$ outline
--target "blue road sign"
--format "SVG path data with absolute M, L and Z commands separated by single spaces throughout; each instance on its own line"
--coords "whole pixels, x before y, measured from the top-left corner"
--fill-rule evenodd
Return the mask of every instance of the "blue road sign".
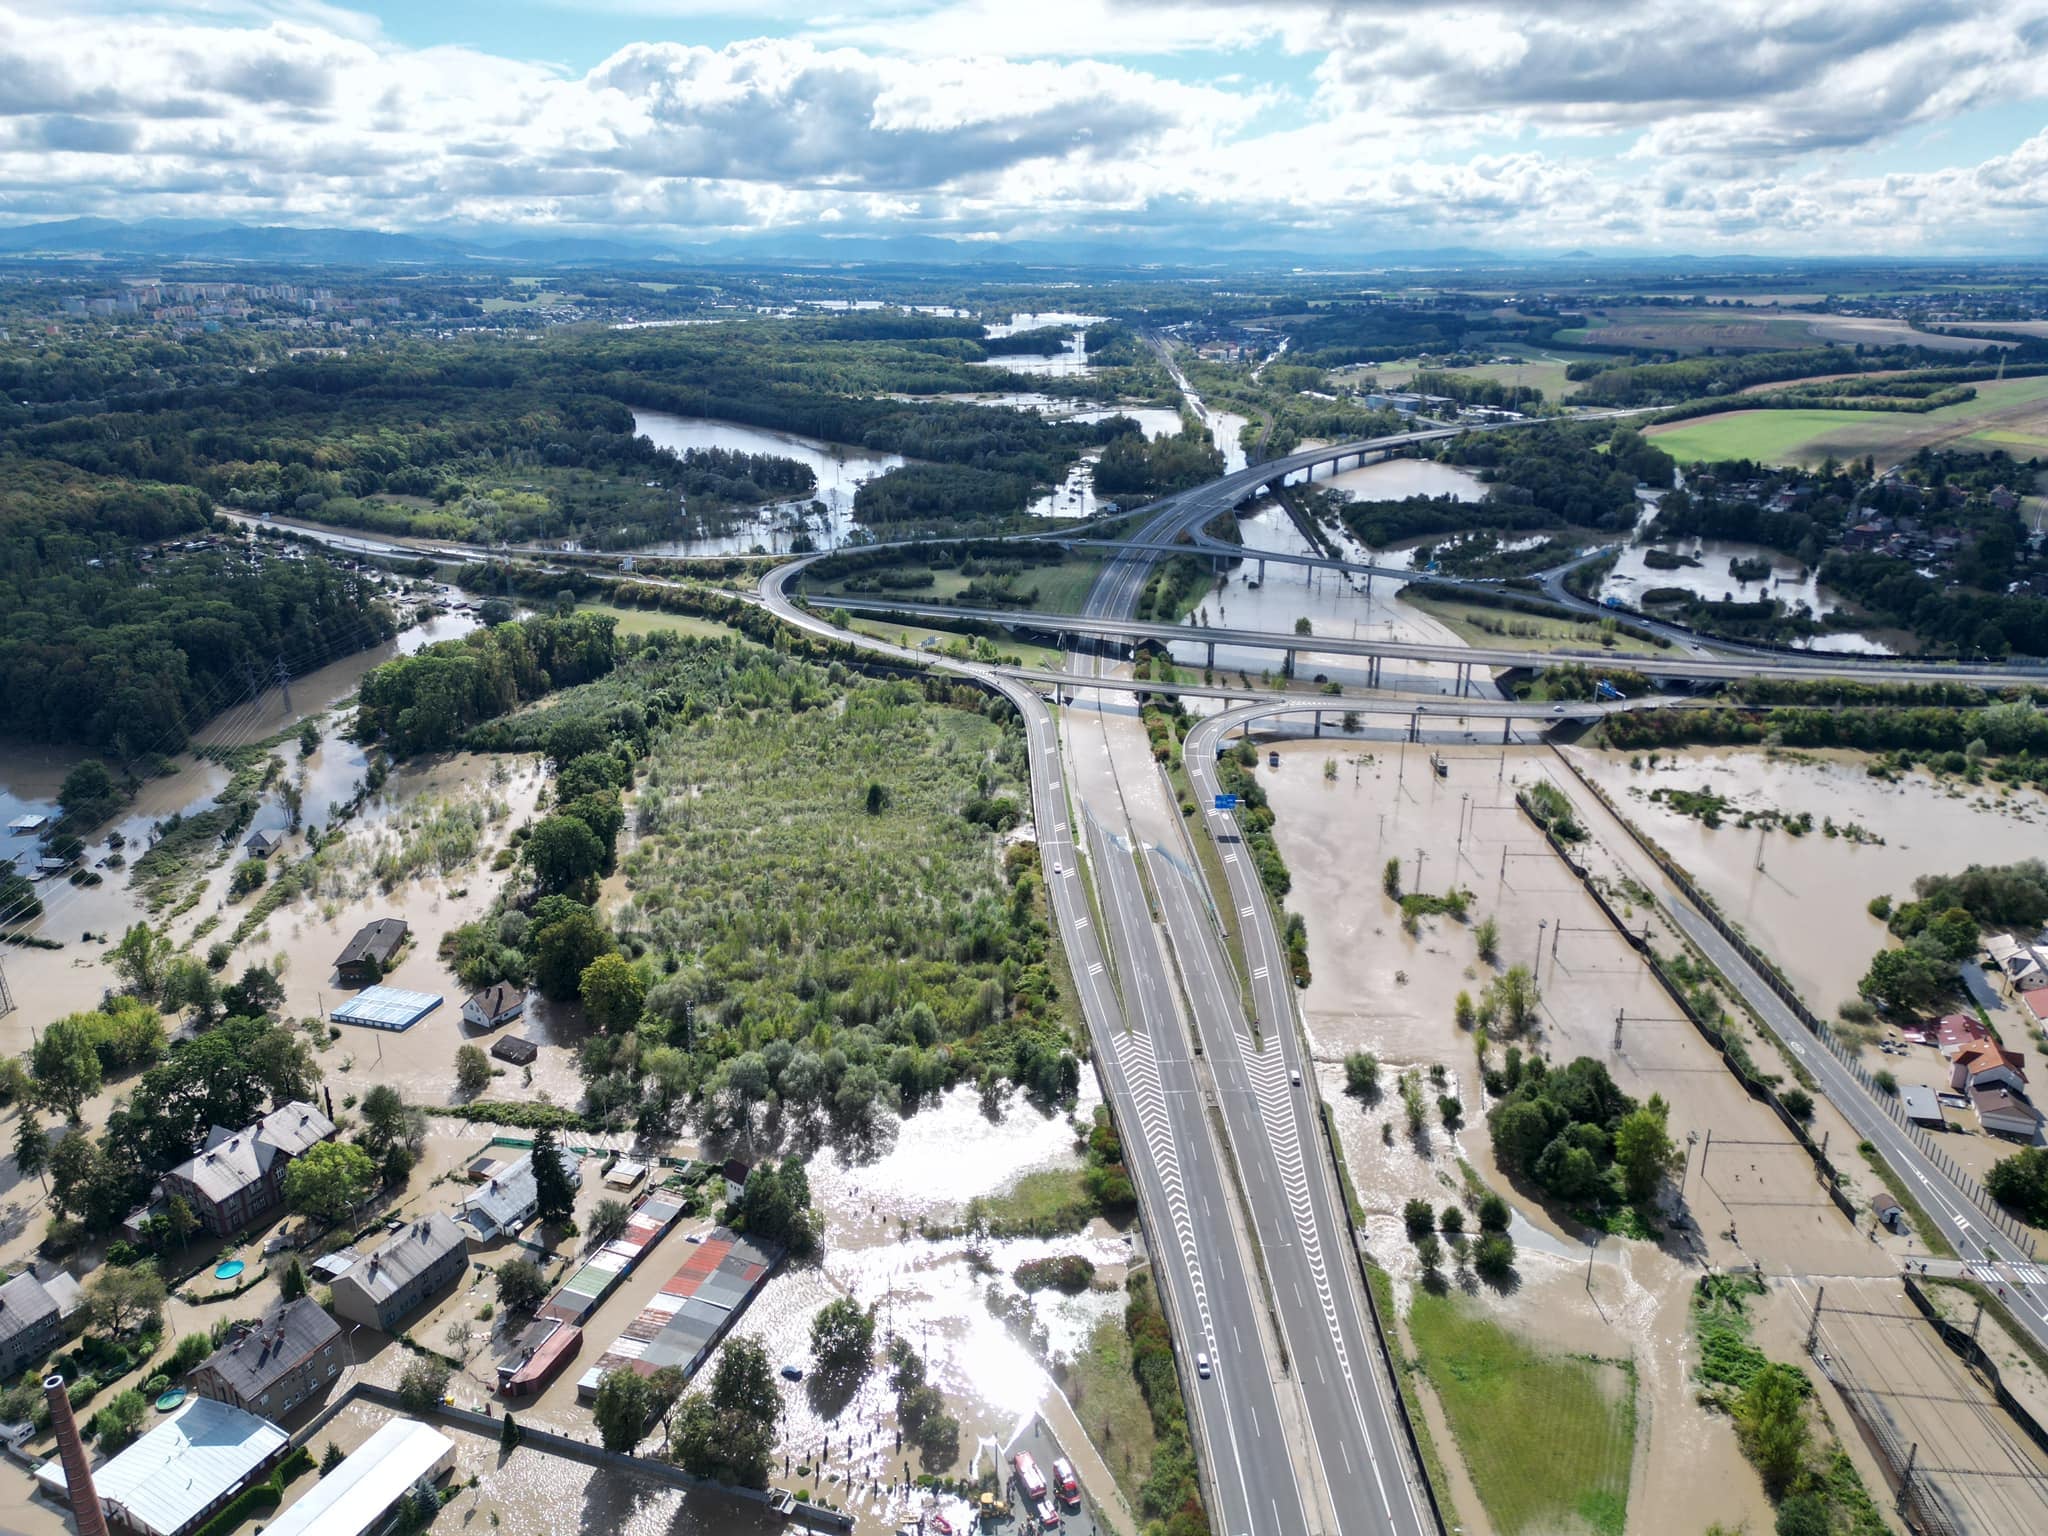
M 1235 810 L 1238 805 L 1238 796 L 1233 793 L 1219 793 L 1214 796 L 1214 809 L 1226 811 Z

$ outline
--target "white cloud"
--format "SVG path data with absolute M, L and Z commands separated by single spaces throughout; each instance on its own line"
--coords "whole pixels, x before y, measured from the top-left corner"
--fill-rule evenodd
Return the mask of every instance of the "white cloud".
M 1967 0 L 1734 0 L 1708 13 L 1683 0 L 1534 5 L 1458 0 L 1439 10 L 1373 1 L 1239 5 L 1206 0 L 890 0 L 865 14 L 810 19 L 808 38 L 763 38 L 719 48 L 638 42 L 579 75 L 475 48 L 410 49 L 317 0 L 224 0 L 143 14 L 26 0 L 0 16 L 0 215 L 195 215 L 401 227 L 505 223 L 645 229 L 688 237 L 736 230 L 922 228 L 966 236 L 1162 234 L 1219 244 L 1562 246 L 1603 241 L 1803 248 L 2037 238 L 2048 223 L 2048 144 L 2042 139 L 1939 171 L 1845 181 L 1833 161 L 1842 152 L 2048 89 L 2048 0 L 2011 0 L 1993 13 Z M 1291 49 L 1313 64 L 1312 100 L 1260 82 L 1251 48 Z M 1197 53 L 1211 84 L 1167 78 L 1153 57 Z M 645 1 L 650 14 L 719 10 L 710 0 Z

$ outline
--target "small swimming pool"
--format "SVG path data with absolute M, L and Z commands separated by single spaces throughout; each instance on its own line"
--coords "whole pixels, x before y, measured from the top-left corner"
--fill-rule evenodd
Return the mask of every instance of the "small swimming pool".
M 173 1387 L 160 1395 L 155 1402 L 156 1411 L 167 1413 L 173 1411 L 183 1403 L 187 1396 L 187 1389 L 180 1387 Z
M 213 1276 L 217 1279 L 226 1280 L 234 1279 L 243 1273 L 246 1266 L 240 1258 L 225 1260 L 215 1268 Z

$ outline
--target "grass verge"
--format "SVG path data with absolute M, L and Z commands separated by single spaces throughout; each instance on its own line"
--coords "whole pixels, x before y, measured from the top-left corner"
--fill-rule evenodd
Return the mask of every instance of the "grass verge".
M 1420 1448 L 1424 1474 L 1435 1492 L 1437 1507 L 1449 1517 L 1455 1508 L 1450 1496 L 1451 1482 L 1425 1416 L 1412 1378 L 1419 1365 L 1405 1351 L 1399 1326 L 1391 1275 L 1377 1264 L 1366 1263 L 1365 1272 L 1383 1327 L 1392 1330 L 1388 1341 L 1395 1360 L 1395 1382 Z M 1348 1196 L 1351 1190 L 1348 1170 L 1344 1180 Z
M 1892 1168 L 1872 1143 L 1863 1140 L 1858 1149 L 1865 1162 L 1909 1215 L 1915 1231 L 1931 1254 L 1945 1258 L 1956 1257 L 1955 1250 L 1929 1216 L 1908 1185 Z
M 1418 1290 L 1407 1319 L 1420 1367 L 1435 1388 L 1481 1500 L 1500 1536 L 1554 1530 L 1575 1519 L 1602 1536 L 1622 1536 L 1635 1436 L 1635 1380 L 1628 1364 L 1541 1353 L 1516 1334 L 1485 1317 L 1461 1297 Z
M 1065 1387 L 1073 1409 L 1133 1509 L 1152 1467 L 1156 1439 L 1151 1414 L 1137 1383 L 1129 1334 L 1120 1319 L 1106 1318 L 1097 1323 L 1086 1348 L 1071 1364 Z

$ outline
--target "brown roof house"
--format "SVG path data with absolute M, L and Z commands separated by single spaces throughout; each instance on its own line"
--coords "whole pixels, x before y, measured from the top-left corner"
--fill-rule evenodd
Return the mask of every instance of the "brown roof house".
M 409 927 L 403 919 L 381 918 L 364 925 L 351 939 L 334 964 L 340 983 L 350 986 L 366 986 L 380 981 L 409 934 Z
M 187 1382 L 196 1393 L 264 1417 L 277 1418 L 334 1382 L 342 1366 L 341 1328 L 313 1299 L 303 1297 L 276 1306 L 253 1324 L 241 1324 L 224 1345 L 188 1373 Z
M 163 1174 L 158 1196 L 182 1196 L 208 1232 L 229 1236 L 275 1210 L 282 1203 L 284 1173 L 290 1162 L 315 1145 L 334 1136 L 337 1128 L 318 1108 L 304 1101 L 292 1101 L 238 1132 L 214 1126 L 198 1155 Z M 162 1202 L 154 1198 L 149 1206 L 131 1215 L 125 1224 L 135 1230 Z

